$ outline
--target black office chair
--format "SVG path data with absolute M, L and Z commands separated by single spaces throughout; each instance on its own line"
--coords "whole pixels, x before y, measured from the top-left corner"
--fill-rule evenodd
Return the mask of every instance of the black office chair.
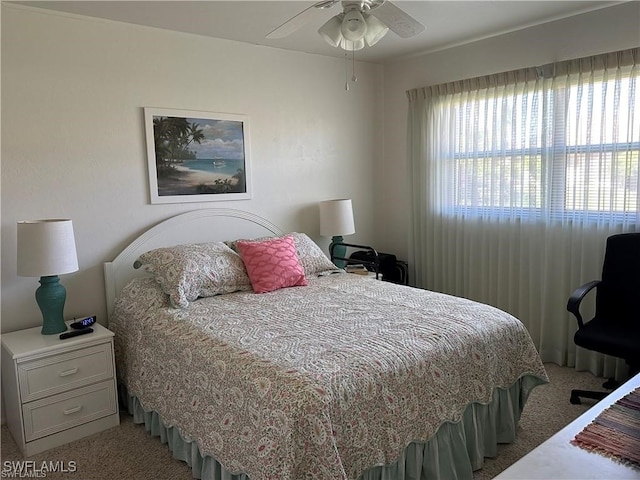
M 578 327 L 574 337 L 575 344 L 587 349 L 624 359 L 629 367 L 629 375 L 632 376 L 640 370 L 640 233 L 630 233 L 610 236 L 607 240 L 601 280 L 591 281 L 578 288 L 569 298 L 567 308 L 577 319 Z M 596 306 L 594 319 L 584 323 L 579 309 L 582 299 L 595 287 L 596 289 Z M 580 404 L 580 397 L 600 400 L 610 393 L 579 390 L 572 390 L 570 400 L 571 404 Z M 615 381 L 610 380 L 603 385 L 604 388 L 615 388 Z

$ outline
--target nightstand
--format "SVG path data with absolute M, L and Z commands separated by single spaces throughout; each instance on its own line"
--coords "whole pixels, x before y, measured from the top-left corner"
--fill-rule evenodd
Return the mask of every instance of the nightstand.
M 92 325 L 93 333 L 61 340 L 58 335 L 41 335 L 41 326 L 2 335 L 2 387 L 9 430 L 23 454 L 29 456 L 53 448 L 118 425 L 119 419 L 116 387 L 112 332 L 96 323 Z

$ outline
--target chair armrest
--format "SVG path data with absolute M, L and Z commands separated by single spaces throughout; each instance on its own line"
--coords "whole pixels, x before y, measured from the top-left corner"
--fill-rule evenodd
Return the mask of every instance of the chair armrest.
M 580 304 L 583 299 L 589 291 L 598 286 L 601 282 L 600 280 L 595 280 L 586 283 L 574 291 L 569 298 L 567 305 L 567 310 L 573 314 L 577 319 L 579 328 L 582 328 L 584 324 L 582 317 L 579 311 Z

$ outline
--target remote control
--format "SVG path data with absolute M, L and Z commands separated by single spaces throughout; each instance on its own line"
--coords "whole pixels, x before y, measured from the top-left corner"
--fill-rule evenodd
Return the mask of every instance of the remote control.
M 74 329 L 83 329 L 92 325 L 96 322 L 96 316 L 88 316 L 90 317 L 85 317 L 77 320 L 70 324 L 70 327 Z
M 86 334 L 94 332 L 92 328 L 84 328 L 84 329 L 69 331 L 70 332 L 61 333 L 59 336 L 60 339 L 64 339 L 71 338 L 77 336 Z

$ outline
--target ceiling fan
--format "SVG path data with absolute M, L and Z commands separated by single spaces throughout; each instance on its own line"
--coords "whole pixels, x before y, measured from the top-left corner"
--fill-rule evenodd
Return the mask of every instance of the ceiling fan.
M 371 46 L 378 42 L 390 30 L 403 38 L 409 38 L 422 32 L 425 28 L 421 23 L 387 0 L 366 0 L 352 1 L 342 0 L 343 12 L 330 18 L 318 31 L 322 38 L 330 45 L 349 51 L 361 50 L 366 45 Z M 324 0 L 315 3 L 288 20 L 266 35 L 266 39 L 274 39 L 283 38 L 291 34 L 303 26 L 310 18 L 310 14 L 315 9 L 328 9 L 339 3 L 339 0 Z

